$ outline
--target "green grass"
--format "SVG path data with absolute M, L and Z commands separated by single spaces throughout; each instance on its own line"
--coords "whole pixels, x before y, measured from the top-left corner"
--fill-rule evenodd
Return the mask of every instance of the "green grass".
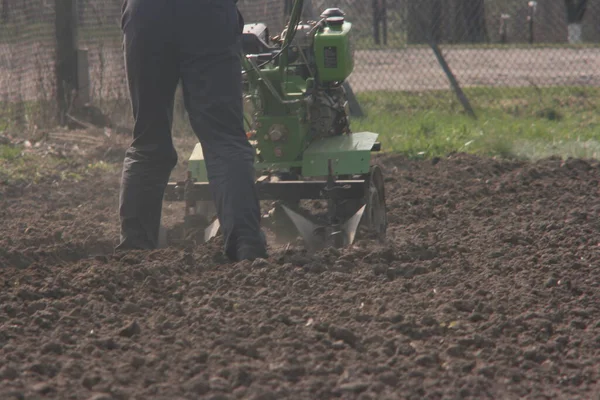
M 564 157 L 600 158 L 600 116 L 597 111 L 600 104 L 600 89 L 585 88 L 511 89 L 478 88 L 464 90 L 473 105 L 478 118 L 474 120 L 467 115 L 451 93 L 439 92 L 424 94 L 378 92 L 360 93 L 358 99 L 368 116 L 362 119 L 353 119 L 352 126 L 353 131 L 372 131 L 380 134 L 384 150 L 398 152 L 414 158 L 442 156 L 455 151 L 491 156 L 537 159 L 553 155 Z
M 21 154 L 21 150 L 18 148 L 4 145 L 0 145 L 0 162 L 8 162 L 6 163 L 14 162 L 20 158 Z
M 21 147 L 0 145 L 0 184 L 14 185 L 29 184 L 34 184 L 51 181 L 66 181 L 77 182 L 83 179 L 87 176 L 110 173 L 117 171 L 120 167 L 119 165 L 102 162 L 87 163 L 78 161 L 74 159 L 58 157 L 51 154 L 33 153 L 25 153 Z
M 600 88 L 468 88 L 464 91 L 474 107 L 478 118 L 474 120 L 467 115 L 454 95 L 448 91 L 417 93 L 393 92 L 370 92 L 358 94 L 358 99 L 367 114 L 365 118 L 352 120 L 352 130 L 357 131 L 379 132 L 384 151 L 400 153 L 412 158 L 428 158 L 446 155 L 453 152 L 465 152 L 488 156 L 530 159 L 534 160 L 551 156 L 586 158 L 600 158 Z M 88 164 L 45 156 L 22 154 L 20 148 L 0 145 L 0 182 L 33 182 L 51 178 L 59 180 L 77 180 L 88 174 L 109 172 L 112 165 L 102 163 Z M 187 120 L 178 122 L 177 130 L 188 129 Z M 36 109 L 35 105 L 26 105 L 31 109 Z
M 38 100 L 36 101 L 24 101 L 19 103 L 15 102 L 12 103 L 0 101 L 0 134 L 4 131 L 19 131 L 25 133 L 26 129 L 30 129 L 35 126 L 42 127 L 52 126 L 56 123 L 57 109 L 56 102 L 51 100 Z

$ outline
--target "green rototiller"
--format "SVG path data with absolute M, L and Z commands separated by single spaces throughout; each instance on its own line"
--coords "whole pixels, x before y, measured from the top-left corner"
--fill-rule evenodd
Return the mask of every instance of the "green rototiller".
M 360 237 L 384 239 L 387 227 L 384 181 L 381 167 L 372 164 L 372 153 L 380 150 L 378 134 L 367 132 L 351 133 L 349 121 L 350 113 L 344 83 L 354 69 L 354 56 L 351 37 L 352 25 L 339 8 L 326 9 L 316 21 L 301 22 L 304 0 L 296 0 L 287 26 L 279 36 L 271 37 L 267 26 L 262 23 L 245 24 L 243 35 L 244 108 L 248 137 L 256 151 L 257 188 L 261 200 L 270 202 L 271 208 L 263 217 L 263 226 L 273 232 L 276 238 L 290 241 L 301 236 L 310 252 L 326 247 L 346 247 Z M 197 144 L 189 160 L 189 167 L 186 180 L 169 183 L 165 200 L 170 201 L 186 201 L 185 226 L 196 230 L 203 229 L 205 242 L 219 234 L 219 225 L 208 183 L 201 144 Z M 306 207 L 312 200 L 316 205 Z

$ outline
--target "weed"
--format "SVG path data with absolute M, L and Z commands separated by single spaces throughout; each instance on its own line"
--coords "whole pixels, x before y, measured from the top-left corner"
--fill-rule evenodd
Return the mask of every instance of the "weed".
M 19 148 L 10 146 L 2 145 L 0 145 L 0 161 L 13 162 L 20 157 L 21 157 L 21 151 Z

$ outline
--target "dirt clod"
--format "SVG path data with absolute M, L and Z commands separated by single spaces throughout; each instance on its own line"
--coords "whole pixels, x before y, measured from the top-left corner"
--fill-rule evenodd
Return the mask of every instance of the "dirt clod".
M 88 398 L 88 400 L 114 400 L 114 399 L 111 395 L 103 393 L 97 393 L 95 394 Z
M 120 330 L 119 332 L 119 336 L 125 337 L 129 338 L 137 334 L 141 333 L 141 329 L 137 321 L 132 321 L 127 325 Z
M 437 363 L 436 362 L 436 357 L 432 355 L 429 355 L 425 354 L 427 355 L 422 355 L 417 357 L 415 360 L 416 364 L 422 366 L 432 366 Z
M 63 354 L 63 347 L 60 343 L 50 342 L 42 346 L 41 353 L 44 354 L 54 354 L 59 355 Z
M 364 391 L 369 387 L 369 383 L 360 381 L 356 381 L 358 382 L 353 382 L 341 384 L 334 392 L 338 392 L 342 393 L 346 392 L 355 393 L 360 393 Z
M 209 381 L 203 377 L 199 376 L 191 379 L 183 385 L 187 391 L 196 395 L 204 395 L 210 391 L 210 386 Z
M 261 268 L 268 267 L 269 265 L 269 261 L 261 258 L 258 258 L 252 262 L 252 268 Z
M 48 394 L 54 391 L 55 389 L 52 385 L 46 382 L 36 383 L 32 388 L 32 390 L 37 393 L 44 395 Z
M 576 329 L 586 329 L 587 325 L 584 321 L 580 320 L 573 320 L 570 322 L 570 326 Z
M 19 372 L 14 368 L 10 366 L 6 366 L 1 369 L 0 370 L 0 380 L 11 380 L 15 379 L 19 376 Z
M 384 170 L 390 226 L 385 244 L 362 238 L 348 249 L 327 249 L 312 255 L 295 244 L 271 247 L 269 259 L 230 264 L 222 254 L 222 239 L 204 245 L 180 239 L 183 204 L 165 203 L 163 221 L 168 231 L 169 247 L 161 250 L 113 253 L 119 235 L 118 198 L 121 160 L 115 159 L 114 169 L 103 169 L 72 181 L 56 178 L 20 187 L 0 186 L 0 230 L 9 234 L 0 235 L 0 387 L 0 399 L 59 398 L 98 400 L 149 398 L 181 400 L 196 398 L 217 400 L 334 398 L 355 399 L 455 399 L 520 398 L 591 399 L 598 393 L 600 374 L 594 363 L 600 348 L 598 313 L 600 295 L 596 266 L 600 264 L 598 229 L 600 162 L 548 159 L 532 163 L 454 154 L 429 162 L 388 155 L 378 158 Z M 98 160 L 77 160 L 85 166 Z
M 25 400 L 25 395 L 22 391 L 16 390 L 12 390 L 5 392 L 6 393 L 0 392 L 1 396 L 2 394 L 1 398 L 5 398 L 8 400 Z
M 355 333 L 349 329 L 341 327 L 331 326 L 327 329 L 329 334 L 333 339 L 340 340 L 346 343 L 351 346 L 355 346 L 359 340 Z

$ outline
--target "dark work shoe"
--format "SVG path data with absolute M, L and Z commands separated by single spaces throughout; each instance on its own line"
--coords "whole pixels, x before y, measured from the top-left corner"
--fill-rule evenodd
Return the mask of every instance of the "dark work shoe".
M 263 248 L 257 248 L 253 246 L 240 246 L 237 252 L 237 257 L 238 261 L 248 260 L 253 261 L 258 258 L 262 258 L 264 259 L 268 258 L 268 252 Z
M 135 241 L 130 239 L 127 239 L 120 242 L 121 243 L 114 248 L 115 252 L 127 251 L 144 250 L 154 250 L 154 247 L 150 244 L 146 242 L 139 240 Z

